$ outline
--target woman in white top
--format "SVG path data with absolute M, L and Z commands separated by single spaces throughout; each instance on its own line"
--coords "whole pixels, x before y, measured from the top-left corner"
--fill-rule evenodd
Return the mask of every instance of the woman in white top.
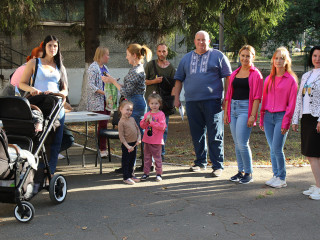
M 300 87 L 297 98 L 295 110 L 292 122 L 292 129 L 297 132 L 299 119 L 301 118 L 301 153 L 306 156 L 311 166 L 312 171 L 317 185 L 312 185 L 309 189 L 303 192 L 304 195 L 308 195 L 310 199 L 320 200 L 320 46 L 316 46 L 311 49 L 309 57 L 309 64 L 313 69 L 302 76 Z

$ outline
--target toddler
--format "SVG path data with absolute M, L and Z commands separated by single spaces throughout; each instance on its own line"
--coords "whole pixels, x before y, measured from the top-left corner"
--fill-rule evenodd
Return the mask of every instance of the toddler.
M 166 128 L 166 123 L 165 114 L 159 110 L 162 104 L 162 100 L 160 95 L 154 93 L 149 95 L 148 100 L 148 104 L 151 110 L 145 114 L 143 119 L 141 120 L 140 125 L 142 129 L 145 129 L 144 134 L 142 141 L 144 142 L 144 174 L 141 178 L 142 181 L 148 179 L 152 162 L 152 157 L 154 158 L 155 164 L 155 168 L 157 176 L 156 177 L 156 181 L 161 181 L 162 179 L 161 174 L 162 176 L 162 160 L 161 155 L 162 149 L 162 145 L 164 145 L 163 135 Z
M 131 117 L 133 109 L 133 103 L 129 101 L 125 100 L 121 102 L 119 109 L 120 109 L 121 117 L 118 124 L 119 137 L 122 144 L 122 159 L 123 179 L 124 183 L 131 185 L 135 183 L 141 181 L 134 176 L 134 166 L 136 159 L 136 150 L 138 149 L 135 147 L 141 143 L 141 138 L 140 131 L 133 117 Z

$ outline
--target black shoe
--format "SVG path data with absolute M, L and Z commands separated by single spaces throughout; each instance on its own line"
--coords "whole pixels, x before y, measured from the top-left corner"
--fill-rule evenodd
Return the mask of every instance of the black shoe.
M 144 167 L 142 166 L 138 167 L 137 168 L 136 166 L 135 171 L 139 172 L 143 172 Z
M 151 166 L 150 169 L 151 172 L 155 171 L 154 170 L 154 166 Z
M 237 182 L 239 182 L 243 177 L 243 173 L 242 172 L 238 172 L 238 173 L 230 178 L 230 181 Z
M 252 174 L 248 173 L 245 173 L 245 174 L 242 179 L 240 179 L 239 183 L 242 184 L 247 184 L 251 182 L 253 182 Z
M 121 173 L 119 174 L 123 173 L 123 171 L 122 167 L 121 167 L 117 169 L 115 169 L 115 173 Z
M 150 176 L 145 174 L 139 179 L 143 181 L 144 181 L 148 179 L 149 177 Z

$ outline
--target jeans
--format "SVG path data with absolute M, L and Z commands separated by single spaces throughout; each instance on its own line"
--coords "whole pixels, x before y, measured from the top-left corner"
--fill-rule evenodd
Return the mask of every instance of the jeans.
M 142 120 L 147 109 L 145 100 L 143 95 L 142 94 L 140 95 L 133 95 L 126 98 L 133 103 L 133 112 L 131 116 L 135 119 L 136 123 L 140 130 L 141 134 L 142 137 L 143 135 L 143 130 L 144 129 L 140 128 L 140 121 Z
M 64 125 L 63 130 L 63 134 L 60 150 L 60 152 L 64 151 L 68 149 L 73 145 L 74 141 L 74 136 L 73 136 L 71 131 L 69 131 Z
M 163 135 L 164 143 L 166 143 L 168 131 L 169 116 L 169 115 L 164 116 L 166 117 L 166 128 Z M 162 151 L 161 155 L 165 155 L 165 145 L 166 144 L 162 145 Z
M 133 151 L 129 153 L 127 148 L 122 144 L 121 146 L 122 150 L 122 162 L 123 176 L 123 180 L 125 180 L 134 176 L 133 174 L 133 170 L 136 159 L 136 157 L 137 147 L 135 147 Z M 127 143 L 131 146 L 133 146 L 137 143 L 133 142 L 131 143 Z
M 60 126 L 56 129 L 55 136 L 50 148 L 50 158 L 49 163 L 50 173 L 53 174 L 55 173 L 56 168 L 58 159 L 58 155 L 60 151 L 62 141 L 64 125 L 65 117 L 65 112 L 63 107 L 59 114 L 59 118 Z
M 231 100 L 231 117 L 230 128 L 234 142 L 236 155 L 238 166 L 238 172 L 253 173 L 252 162 L 252 153 L 249 144 L 249 140 L 252 128 L 247 127 L 248 115 L 249 100 Z
M 282 136 L 281 132 L 281 128 L 283 117 L 286 112 L 279 112 L 271 113 L 266 110 L 264 118 L 264 129 L 267 140 L 270 148 L 270 152 L 272 167 L 273 172 L 274 176 L 278 177 L 282 180 L 285 180 L 286 176 L 285 156 L 283 150 L 286 139 L 288 132 Z
M 188 117 L 189 125 L 190 130 L 195 151 L 196 155 L 196 159 L 194 162 L 195 165 L 203 167 L 207 167 L 207 141 L 206 137 L 207 131 L 208 133 L 209 156 L 212 163 L 212 167 L 214 170 L 219 169 L 223 169 L 224 151 L 223 144 L 224 130 L 222 110 L 221 99 L 211 99 L 213 100 L 194 101 L 186 102 L 186 109 Z

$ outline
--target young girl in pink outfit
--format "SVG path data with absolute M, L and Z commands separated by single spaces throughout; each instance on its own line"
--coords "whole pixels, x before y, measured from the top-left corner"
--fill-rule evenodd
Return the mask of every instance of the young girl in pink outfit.
M 162 160 L 161 155 L 162 149 L 162 145 L 164 145 L 163 135 L 166 128 L 166 123 L 165 114 L 161 111 L 159 109 L 162 104 L 162 100 L 159 94 L 150 94 L 148 98 L 148 104 L 151 110 L 145 114 L 143 118 L 140 123 L 140 128 L 145 129 L 144 134 L 142 141 L 144 142 L 144 174 L 141 178 L 142 181 L 148 179 L 152 162 L 152 157 L 154 158 L 155 164 L 155 168 L 157 176 L 156 177 L 156 181 L 161 181 L 162 179 L 161 174 L 162 176 Z

